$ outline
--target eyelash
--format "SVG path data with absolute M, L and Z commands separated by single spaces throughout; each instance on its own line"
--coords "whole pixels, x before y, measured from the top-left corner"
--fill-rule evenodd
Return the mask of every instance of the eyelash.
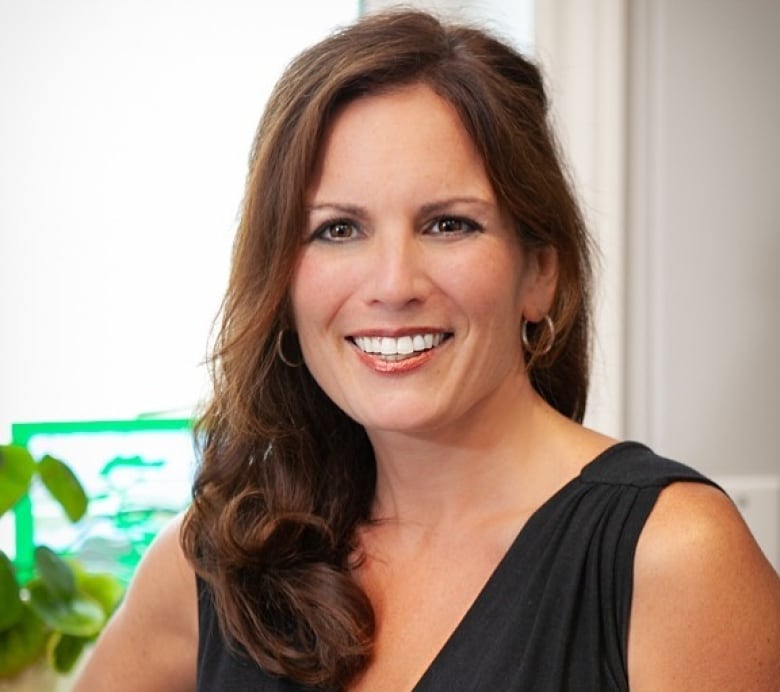
M 424 227 L 424 232 L 429 235 L 446 236 L 464 235 L 475 232 L 483 231 L 483 226 L 475 221 L 464 217 L 447 215 L 443 215 L 432 220 Z M 342 242 L 353 240 L 356 234 L 360 232 L 359 226 L 348 219 L 333 219 L 325 222 L 318 226 L 310 236 L 311 240 L 322 240 L 328 242 Z M 349 230 L 349 235 L 332 236 L 333 230 L 339 227 Z M 441 225 L 457 225 L 457 229 L 441 230 Z
M 427 232 L 436 235 L 459 235 L 468 234 L 474 232 L 482 231 L 483 227 L 478 223 L 470 219 L 463 217 L 446 215 L 438 217 L 431 222 L 427 228 Z M 453 230 L 436 230 L 436 227 L 444 223 L 457 224 L 460 228 Z
M 354 235 L 359 229 L 355 223 L 347 219 L 333 219 L 325 222 L 318 226 L 311 236 L 311 240 L 323 240 L 329 242 L 343 242 L 353 239 Z M 349 236 L 328 236 L 335 228 L 340 226 L 349 228 L 350 232 Z

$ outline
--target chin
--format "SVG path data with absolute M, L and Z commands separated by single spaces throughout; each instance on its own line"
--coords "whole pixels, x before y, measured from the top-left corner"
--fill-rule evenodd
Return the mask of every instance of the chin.
M 365 416 L 351 416 L 365 428 L 370 437 L 374 433 L 391 433 L 396 434 L 419 435 L 433 432 L 446 426 L 446 422 L 441 415 L 434 415 L 430 410 L 416 414 L 410 411 L 395 412 L 388 410 L 383 410 L 380 415 L 373 414 Z

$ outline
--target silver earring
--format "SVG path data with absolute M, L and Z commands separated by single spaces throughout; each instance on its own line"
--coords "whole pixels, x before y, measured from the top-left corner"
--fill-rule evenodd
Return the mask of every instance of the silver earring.
M 535 344 L 532 345 L 529 339 L 528 330 L 529 321 L 523 318 L 521 332 L 522 343 L 526 351 L 532 359 L 540 358 L 550 352 L 553 346 L 556 337 L 554 322 L 550 316 L 546 314 L 543 319 L 544 325 L 546 329 L 545 333 L 538 338 Z M 532 324 L 541 324 L 539 323 L 529 323 Z
M 278 333 L 276 341 L 276 353 L 279 359 L 286 365 L 291 368 L 296 368 L 302 366 L 303 360 L 296 362 L 291 361 L 285 356 L 284 351 L 283 340 L 286 332 L 290 331 L 283 327 Z

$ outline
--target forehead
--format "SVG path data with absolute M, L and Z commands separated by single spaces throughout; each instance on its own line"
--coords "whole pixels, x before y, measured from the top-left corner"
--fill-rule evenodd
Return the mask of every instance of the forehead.
M 474 191 L 493 196 L 483 160 L 454 107 L 425 84 L 413 84 L 379 94 L 362 97 L 348 103 L 336 114 L 325 133 L 309 192 L 309 198 L 339 186 L 364 184 L 368 187 L 405 180 L 419 186 L 443 189 L 435 191 L 446 195 L 448 188 L 466 185 Z

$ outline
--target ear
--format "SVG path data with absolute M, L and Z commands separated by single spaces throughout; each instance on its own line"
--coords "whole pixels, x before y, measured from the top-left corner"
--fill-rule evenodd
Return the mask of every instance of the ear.
M 556 249 L 551 246 L 544 247 L 527 251 L 528 270 L 528 281 L 523 310 L 523 316 L 530 322 L 539 322 L 549 313 L 552 308 L 558 282 L 559 268 L 558 254 Z

